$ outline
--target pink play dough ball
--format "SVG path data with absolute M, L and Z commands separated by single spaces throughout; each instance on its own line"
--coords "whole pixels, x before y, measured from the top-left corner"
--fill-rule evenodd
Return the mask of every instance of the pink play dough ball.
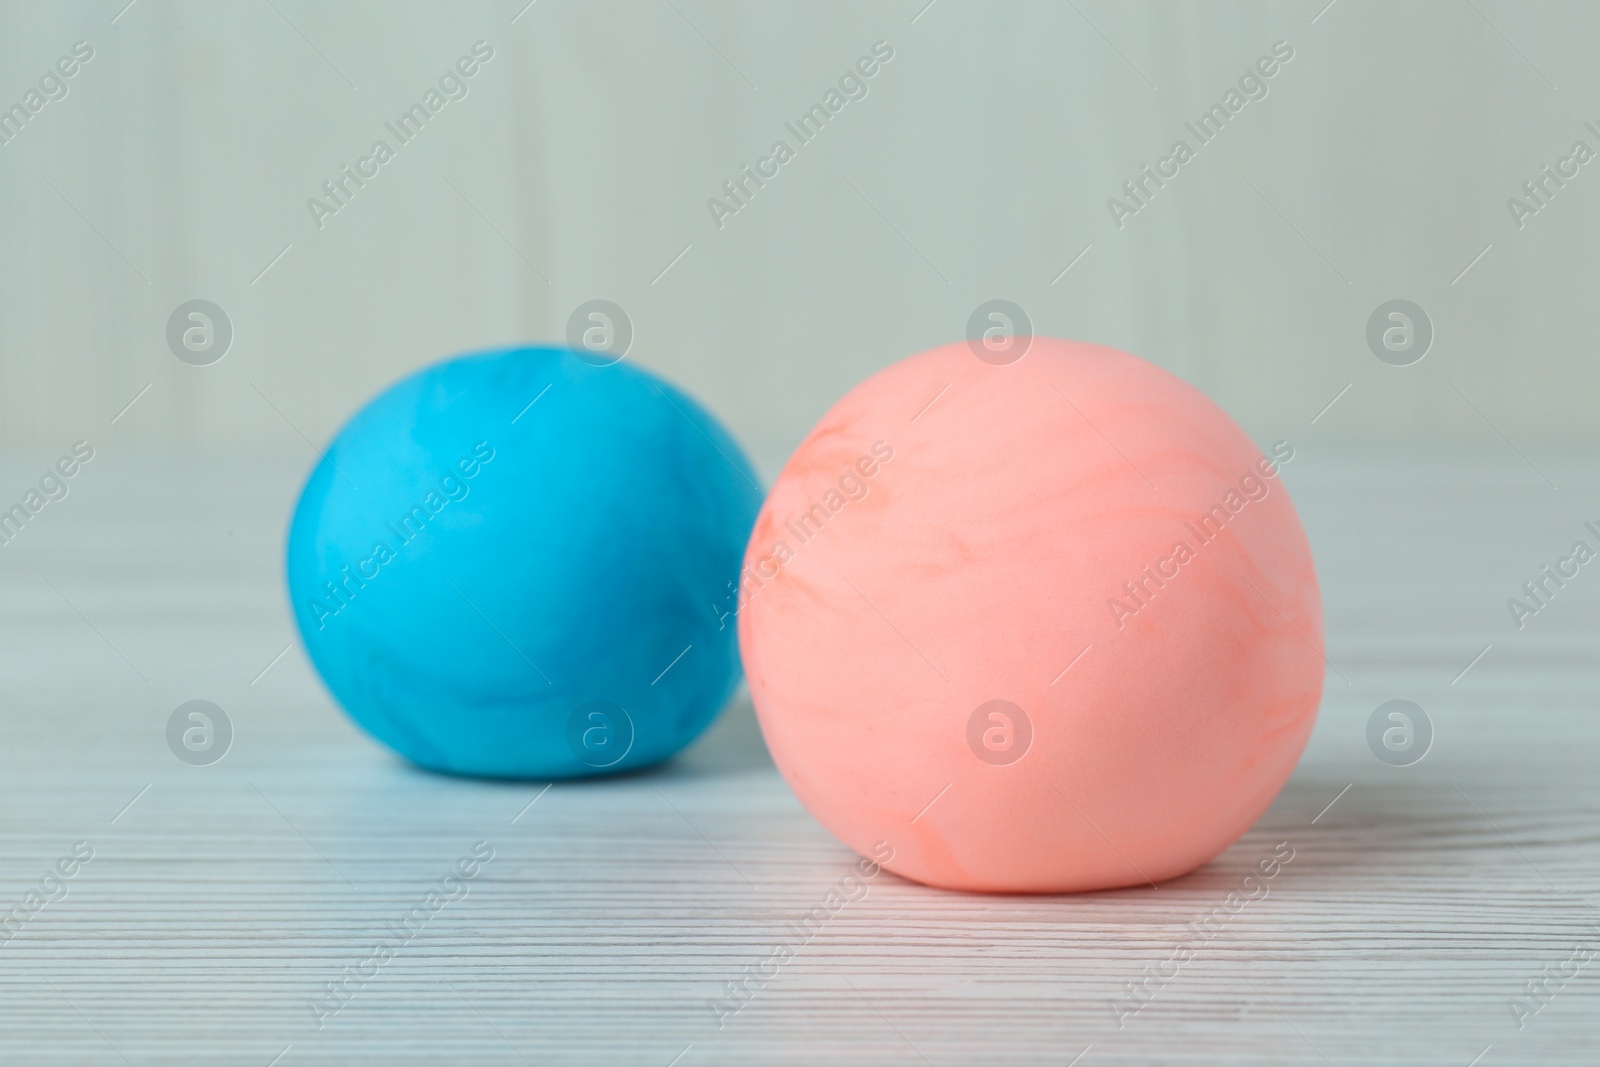
M 761 509 L 746 556 L 738 618 L 743 661 L 761 726 L 778 768 L 809 811 L 847 846 L 903 876 L 935 886 L 974 891 L 1058 892 L 1140 885 L 1184 874 L 1221 853 L 1265 811 L 1292 772 L 1313 725 L 1324 677 L 1322 609 L 1310 549 L 1277 468 L 1294 454 L 1285 441 L 1264 455 L 1220 408 L 1174 375 L 1114 348 L 1036 337 L 1020 361 L 994 366 L 962 342 L 925 352 L 880 371 L 839 400 L 792 456 Z

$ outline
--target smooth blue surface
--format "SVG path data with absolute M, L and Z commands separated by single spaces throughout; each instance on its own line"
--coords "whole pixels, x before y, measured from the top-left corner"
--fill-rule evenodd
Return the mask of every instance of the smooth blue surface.
M 703 409 L 674 387 L 625 363 L 596 368 L 563 349 L 522 348 L 469 355 L 438 364 L 401 381 L 368 404 L 342 429 L 306 483 L 288 534 L 288 581 L 293 611 L 310 657 L 338 702 L 370 733 L 421 766 L 454 773 L 535 778 L 582 776 L 649 765 L 673 754 L 706 729 L 740 677 L 733 612 L 741 558 L 762 498 L 756 476 L 735 442 Z

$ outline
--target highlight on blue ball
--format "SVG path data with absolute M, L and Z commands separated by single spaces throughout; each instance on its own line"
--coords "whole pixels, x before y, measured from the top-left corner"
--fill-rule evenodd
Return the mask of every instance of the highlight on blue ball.
M 521 778 L 575 777 L 642 767 L 672 756 L 705 730 L 732 693 L 740 672 L 734 616 L 742 555 L 763 496 L 754 471 L 732 437 L 698 404 L 667 382 L 627 364 L 597 366 L 565 349 L 529 347 L 466 355 L 423 369 L 376 397 L 339 432 L 303 489 L 289 532 L 286 572 L 293 613 L 311 660 L 337 701 L 369 733 L 422 767 L 450 773 Z

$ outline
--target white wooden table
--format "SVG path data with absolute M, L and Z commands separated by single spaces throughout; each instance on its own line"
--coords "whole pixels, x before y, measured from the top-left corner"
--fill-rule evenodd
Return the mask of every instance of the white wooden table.
M 1557 492 L 1514 456 L 1457 462 L 1329 461 L 1307 448 L 1285 473 L 1319 557 L 1332 665 L 1318 728 L 1300 769 L 1263 821 L 1214 864 L 1168 885 L 1072 897 L 956 896 L 880 876 L 719 1027 L 707 1003 L 770 955 L 785 926 L 818 903 L 854 860 L 801 809 L 772 768 L 747 704 L 736 705 L 701 743 L 664 769 L 620 779 L 543 787 L 450 780 L 411 770 L 363 736 L 333 708 L 295 646 L 280 585 L 281 539 L 304 460 L 98 460 L 0 554 L 0 909 L 17 908 L 79 841 L 94 853 L 0 949 L 0 1063 L 13 1064 L 609 1063 L 651 1065 L 788 1063 L 1585 1064 L 1600 1062 L 1600 962 L 1568 963 L 1583 944 L 1600 948 L 1600 569 L 1585 571 L 1518 633 L 1504 601 L 1600 517 L 1600 477 L 1549 466 Z M 1108 1002 L 1172 955 L 1188 923 L 1217 906 L 1279 841 L 1295 850 L 1267 897 L 1243 907 L 1120 1027 Z M 229 754 L 211 767 L 185 766 L 166 747 L 165 723 L 177 704 L 201 697 L 223 706 L 237 731 Z M 1420 703 L 1437 731 L 1429 756 L 1405 769 L 1380 763 L 1364 741 L 1368 714 L 1397 696 Z M 391 930 L 479 840 L 494 849 L 467 891 L 402 942 Z M 344 974 L 360 972 L 343 1007 L 319 1028 L 310 1004 Z M 1511 1005 L 1532 979 L 1561 972 L 1519 1030 Z M 46 457 L 0 464 L 6 491 L 34 480 Z M 399 946 L 381 963 L 366 962 L 382 938 Z

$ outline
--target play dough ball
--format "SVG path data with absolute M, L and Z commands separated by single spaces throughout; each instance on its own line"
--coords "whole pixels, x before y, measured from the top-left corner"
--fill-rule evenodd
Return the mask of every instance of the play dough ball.
M 812 814 L 845 844 L 903 876 L 936 886 L 975 891 L 1058 892 L 1145 884 L 1186 873 L 1220 853 L 1264 812 L 1293 770 L 1313 725 L 1323 680 L 1321 608 L 1312 555 L 1277 469 L 1294 451 L 1281 441 L 1264 456 L 1218 406 L 1171 374 L 1124 352 L 1089 344 L 1035 338 L 1021 360 L 994 366 L 964 343 L 928 351 L 887 368 L 856 387 L 828 412 L 784 468 L 759 515 L 745 558 L 739 620 L 744 666 L 762 729 L 778 768 Z
M 701 733 L 724 704 L 739 676 L 733 612 L 740 558 L 761 499 L 756 477 L 735 442 L 700 406 L 673 386 L 628 365 L 595 366 L 566 350 L 525 348 L 463 356 L 414 373 L 374 399 L 342 429 L 310 476 L 294 515 L 288 543 L 288 583 L 295 618 L 311 659 L 335 698 L 365 730 L 418 765 L 446 772 L 505 777 L 573 777 L 640 767 L 671 756 Z

